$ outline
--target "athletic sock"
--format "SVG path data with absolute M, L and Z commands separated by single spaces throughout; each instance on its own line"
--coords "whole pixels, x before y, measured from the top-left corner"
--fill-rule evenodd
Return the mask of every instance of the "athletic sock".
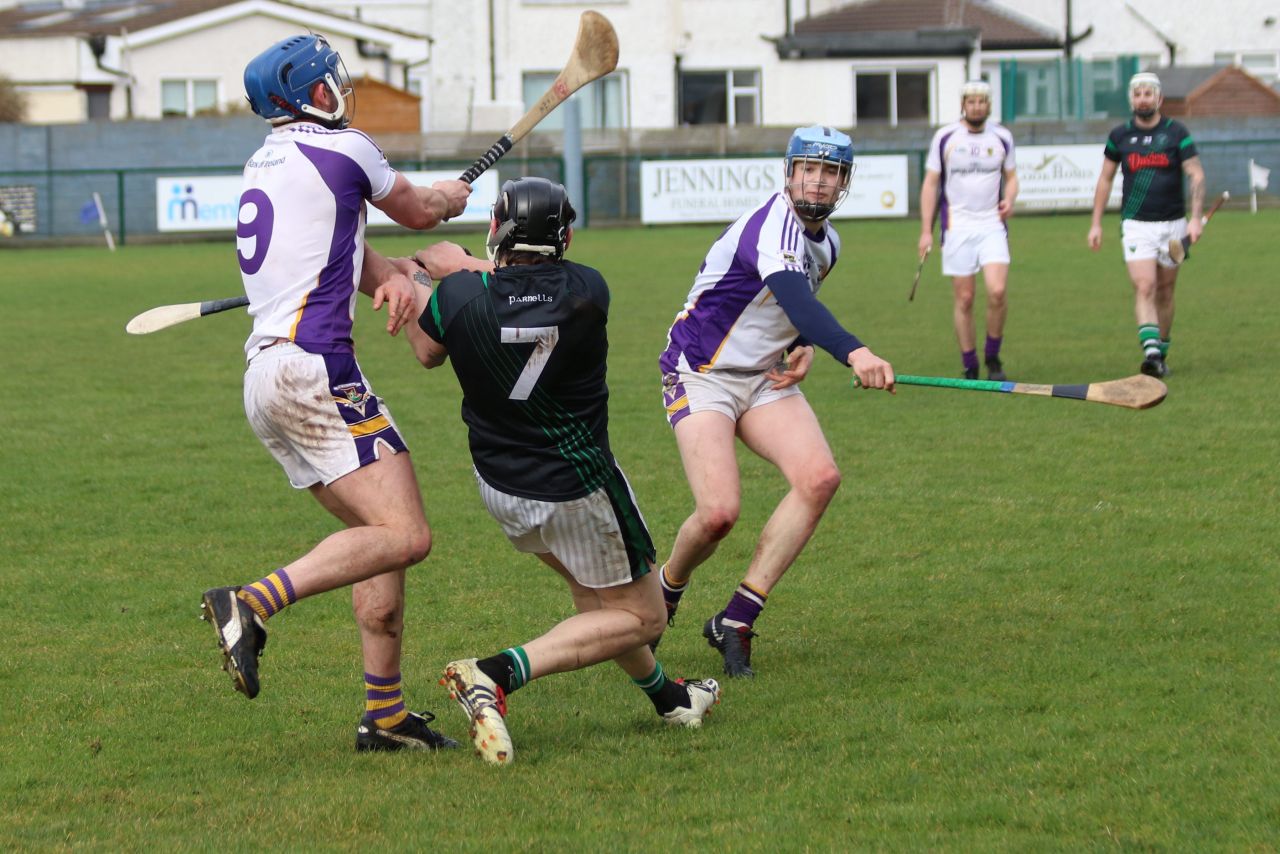
M 683 684 L 667 678 L 660 663 L 655 661 L 655 669 L 648 677 L 632 680 L 651 700 L 658 714 L 665 714 L 680 706 L 690 707 L 688 690 Z
M 243 588 L 237 594 L 240 599 L 245 601 L 264 621 L 297 600 L 291 581 L 283 568 Z
M 767 595 L 755 589 L 744 582 L 739 585 L 722 614 L 722 622 L 730 626 L 751 628 L 766 604 Z
M 984 352 L 985 360 L 989 362 L 993 359 L 998 358 L 1002 342 L 1002 337 L 993 338 L 988 334 L 985 339 L 985 343 Z
M 1145 357 L 1159 356 L 1162 354 L 1160 344 L 1161 341 L 1158 326 L 1154 324 L 1140 324 L 1138 330 L 1139 340 L 1144 352 Z
M 1166 338 L 1161 338 L 1160 347 L 1161 355 L 1167 357 L 1168 352 L 1171 342 L 1171 336 Z
M 505 694 L 509 694 L 522 687 L 530 680 L 530 667 L 527 655 L 522 647 L 508 649 L 477 662 L 478 669 L 495 682 Z
M 678 606 L 681 598 L 688 586 L 689 579 L 682 583 L 677 583 L 670 580 L 667 573 L 667 564 L 664 564 L 659 572 L 660 584 L 665 603 L 669 611 L 675 610 Z
M 364 677 L 366 692 L 366 717 L 372 719 L 380 729 L 391 729 L 403 722 L 408 717 L 403 701 L 400 672 L 386 678 L 365 672 Z
M 963 368 L 967 371 L 976 371 L 978 368 L 978 362 L 976 350 L 962 351 L 962 358 Z

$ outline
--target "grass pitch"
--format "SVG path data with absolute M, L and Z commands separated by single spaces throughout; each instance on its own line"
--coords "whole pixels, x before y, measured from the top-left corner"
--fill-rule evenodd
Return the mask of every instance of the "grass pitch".
M 1276 386 L 1278 307 L 1271 266 L 1278 214 L 1219 214 L 1181 277 L 1167 401 L 1146 413 L 1070 401 L 903 387 L 896 395 L 849 390 L 847 373 L 821 354 L 804 387 L 823 423 L 846 480 L 813 542 L 773 595 L 758 625 L 755 681 L 728 683 L 720 710 L 700 732 L 668 731 L 621 672 L 609 665 L 539 681 L 512 697 L 510 723 L 518 758 L 510 769 L 491 769 L 465 751 L 439 756 L 356 756 L 351 748 L 363 701 L 357 637 L 343 592 L 307 600 L 273 620 L 258 700 L 233 693 L 197 604 L 203 588 L 253 580 L 308 548 L 335 526 L 307 495 L 294 493 L 244 422 L 239 395 L 246 316 L 235 311 L 137 339 L 122 332 L 128 317 L 157 304 L 235 295 L 240 283 L 228 244 L 5 252 L 0 288 L 5 364 L 15 389 L 1 426 L 0 556 L 0 849 L 609 849 L 1274 850 L 1280 846 L 1280 750 Z M 444 662 L 526 641 L 569 612 L 569 599 L 554 574 L 510 549 L 476 497 L 452 374 L 423 371 L 362 300 L 357 329 L 362 364 L 409 438 L 437 541 L 430 559 L 410 572 L 404 677 L 410 707 L 434 709 L 445 732 L 465 740 L 464 720 L 435 681 Z M 612 439 L 664 555 L 691 502 L 661 407 L 655 357 L 716 227 L 582 231 L 570 254 L 602 269 L 612 286 Z M 1113 217 L 1100 255 L 1085 249 L 1085 217 L 1015 219 L 1005 362 L 1014 380 L 1083 383 L 1135 374 L 1141 356 Z M 843 223 L 843 260 L 822 291 L 833 312 L 903 373 L 957 375 L 949 286 L 931 257 L 914 303 L 908 303 L 917 225 L 901 221 Z M 761 461 L 741 456 L 746 492 L 740 526 L 699 574 L 659 652 L 671 673 L 715 676 L 719 659 L 700 638 L 700 623 L 729 597 L 784 483 Z M 387 253 L 408 252 L 416 238 L 375 238 Z

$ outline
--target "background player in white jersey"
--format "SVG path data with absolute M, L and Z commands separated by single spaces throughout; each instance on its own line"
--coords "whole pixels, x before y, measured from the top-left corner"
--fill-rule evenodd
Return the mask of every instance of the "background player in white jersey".
M 763 529 L 745 577 L 723 610 L 706 621 L 702 634 L 722 655 L 729 676 L 753 676 L 750 660 L 754 624 L 769 594 L 806 545 L 840 483 L 840 474 L 814 413 L 796 385 L 808 374 L 815 344 L 852 369 L 863 388 L 894 389 L 894 369 L 843 328 L 814 295 L 836 262 L 841 243 L 827 219 L 848 193 L 855 158 L 850 137 L 827 126 L 798 128 L 790 139 L 784 161 L 786 188 L 734 222 L 710 248 L 684 307 L 670 329 L 668 346 L 660 359 L 665 403 L 695 502 L 695 509 L 680 527 L 671 555 L 660 574 L 670 622 L 694 569 L 710 557 L 738 519 L 741 495 L 734 436 L 781 471 L 791 487 Z
M 660 587 L 653 572 L 654 546 L 629 485 L 613 456 L 609 440 L 606 371 L 609 289 L 599 271 L 564 259 L 575 214 L 563 187 L 544 178 L 528 177 L 505 182 L 494 208 L 488 244 L 492 263 L 469 257 L 456 244 L 435 244 L 417 258 L 440 282 L 435 292 L 419 287 L 420 322 L 406 328 L 418 359 L 429 369 L 449 360 L 464 393 L 462 409 L 482 501 L 518 551 L 533 553 L 567 580 L 577 612 L 535 639 L 479 659 L 463 659 L 447 664 L 444 681 L 470 720 L 476 751 L 491 764 L 508 764 L 515 756 L 506 724 L 506 697 L 535 679 L 613 659 L 647 695 L 666 724 L 698 727 L 720 694 L 716 680 L 682 682 L 667 677 L 647 644 L 660 635 L 665 617 Z M 418 274 L 410 261 L 403 259 L 404 273 Z
M 941 211 L 942 273 L 953 278 L 953 320 L 966 379 L 978 378 L 975 320 L 973 314 L 977 273 L 982 270 L 987 299 L 984 357 L 989 380 L 1006 380 L 1000 353 L 1007 310 L 1006 289 L 1010 258 L 1005 221 L 1011 216 L 1019 187 L 1012 134 L 1006 128 L 989 120 L 991 106 L 990 85 L 983 81 L 970 81 L 962 89 L 962 120 L 943 126 L 934 135 L 926 159 L 926 173 L 920 191 L 921 234 L 917 245 L 921 258 L 931 248 L 934 216 Z
M 366 202 L 372 203 L 402 225 L 423 230 L 463 211 L 471 187 L 455 180 L 418 188 L 391 168 L 373 140 L 349 127 L 353 106 L 342 60 L 321 36 L 305 35 L 282 40 L 251 61 L 245 69 L 245 86 L 251 108 L 275 127 L 246 165 L 237 232 L 237 253 L 254 326 L 246 345 L 245 407 L 251 426 L 297 489 L 306 489 L 345 526 L 301 557 L 250 585 L 210 589 L 203 596 L 204 617 L 212 621 L 236 688 L 252 699 L 259 691 L 257 659 L 266 641 L 265 619 L 302 598 L 350 584 L 363 648 L 367 709 L 357 729 L 357 750 L 436 749 L 458 745 L 426 726 L 432 716 L 406 712 L 400 674 L 405 569 L 426 557 L 432 541 L 407 449 L 384 402 L 374 394 L 355 359 L 352 330 L 357 289 L 373 295 L 375 309 L 387 301 L 391 335 L 414 316 L 414 289 L 404 276 L 367 288 L 362 281 Z

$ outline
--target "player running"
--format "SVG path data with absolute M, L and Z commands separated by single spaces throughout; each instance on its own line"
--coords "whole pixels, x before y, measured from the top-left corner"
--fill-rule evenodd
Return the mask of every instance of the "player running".
M 495 205 L 488 244 L 491 263 L 469 257 L 456 244 L 437 244 L 417 256 L 432 276 L 444 276 L 434 293 L 421 286 L 419 328 L 407 327 L 417 357 L 429 369 L 450 359 L 464 394 L 462 409 L 482 501 L 518 551 L 531 552 L 565 578 L 578 612 L 538 638 L 480 659 L 464 659 L 448 663 L 443 680 L 470 720 L 477 752 L 491 764 L 509 764 L 515 754 L 505 721 L 507 696 L 537 678 L 613 659 L 648 697 L 667 724 L 697 728 L 721 695 L 715 680 L 685 682 L 667 677 L 648 645 L 661 634 L 666 612 L 653 569 L 654 547 L 631 490 L 612 453 L 608 433 L 608 390 L 606 384 L 608 287 L 600 272 L 564 259 L 575 214 L 563 187 L 542 178 L 528 177 L 506 182 Z
M 708 251 L 684 307 L 669 330 L 667 350 L 660 356 L 664 401 L 695 502 L 694 512 L 683 522 L 668 560 L 660 574 L 670 624 L 694 569 L 710 557 L 738 520 L 741 492 L 734 437 L 780 470 L 791 487 L 763 529 L 745 576 L 723 610 L 706 621 L 702 631 L 709 644 L 721 653 L 726 674 L 752 677 L 751 646 L 755 623 L 770 593 L 807 543 L 840 483 L 840 474 L 814 413 L 797 385 L 809 373 L 815 344 L 852 369 L 862 387 L 894 390 L 894 369 L 841 326 L 815 295 L 837 260 L 841 241 L 827 220 L 847 194 L 854 166 L 852 139 L 829 126 L 798 128 L 790 138 L 784 162 L 787 187 L 732 223 Z
M 366 201 L 404 226 L 425 230 L 463 211 L 471 187 L 455 180 L 417 188 L 391 168 L 377 146 L 362 132 L 349 128 L 353 107 L 347 74 L 340 57 L 320 35 L 304 35 L 282 40 L 252 60 L 245 69 L 245 86 L 252 110 L 275 126 L 262 147 L 246 162 L 236 247 L 254 327 L 246 343 L 245 410 L 254 431 L 297 489 L 306 489 L 346 527 L 323 540 L 308 553 L 247 586 L 211 588 L 203 596 L 204 617 L 212 622 L 236 688 L 251 699 L 259 693 L 258 658 L 267 640 L 265 620 L 305 597 L 351 584 L 363 655 L 366 711 L 357 728 L 356 750 L 440 749 L 458 745 L 426 726 L 433 716 L 405 711 L 400 673 L 405 569 L 424 559 L 430 549 L 431 534 L 405 444 L 384 402 L 374 393 L 355 359 L 352 332 L 356 293 L 362 281 Z M 372 295 L 375 309 L 387 302 L 392 335 L 414 316 L 414 293 L 405 279 L 359 290 Z
M 921 234 L 917 245 L 921 258 L 931 249 L 934 217 L 941 210 L 942 274 L 953 277 L 953 321 L 966 379 L 977 379 L 979 374 L 973 309 L 977 272 L 982 271 L 987 298 L 984 358 L 989 380 L 1003 381 L 1007 378 L 999 355 L 1007 312 L 1006 290 L 1010 258 L 1006 221 L 1012 214 L 1019 187 L 1012 133 L 990 119 L 991 91 L 989 84 L 980 80 L 967 82 L 962 89 L 962 120 L 945 125 L 935 133 L 926 157 L 926 173 L 920 191 Z
M 1201 237 L 1204 193 L 1204 173 L 1193 138 L 1184 124 L 1160 114 L 1162 98 L 1160 79 L 1148 71 L 1132 76 L 1128 89 L 1133 118 L 1111 130 L 1104 148 L 1104 160 L 1096 187 L 1088 243 L 1097 252 L 1102 244 L 1102 217 L 1118 168 L 1123 172 L 1121 241 L 1128 272 L 1134 288 L 1139 341 L 1143 351 L 1141 373 L 1160 378 L 1170 373 L 1166 362 L 1174 316 L 1174 293 L 1179 265 L 1169 254 L 1169 244 L 1186 236 L 1194 243 Z M 1191 204 L 1190 220 L 1185 219 L 1183 176 L 1188 178 Z

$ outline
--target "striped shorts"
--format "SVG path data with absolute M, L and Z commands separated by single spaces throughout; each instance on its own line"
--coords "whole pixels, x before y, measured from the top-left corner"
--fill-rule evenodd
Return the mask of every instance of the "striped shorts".
M 561 562 L 579 584 L 589 588 L 606 588 L 629 583 L 638 579 L 650 570 L 654 555 L 653 544 L 630 487 L 620 470 L 616 468 L 623 494 L 611 496 L 609 488 L 603 487 L 583 497 L 560 502 L 545 501 L 511 495 L 496 489 L 475 473 L 482 501 L 518 551 L 537 554 L 551 554 Z

